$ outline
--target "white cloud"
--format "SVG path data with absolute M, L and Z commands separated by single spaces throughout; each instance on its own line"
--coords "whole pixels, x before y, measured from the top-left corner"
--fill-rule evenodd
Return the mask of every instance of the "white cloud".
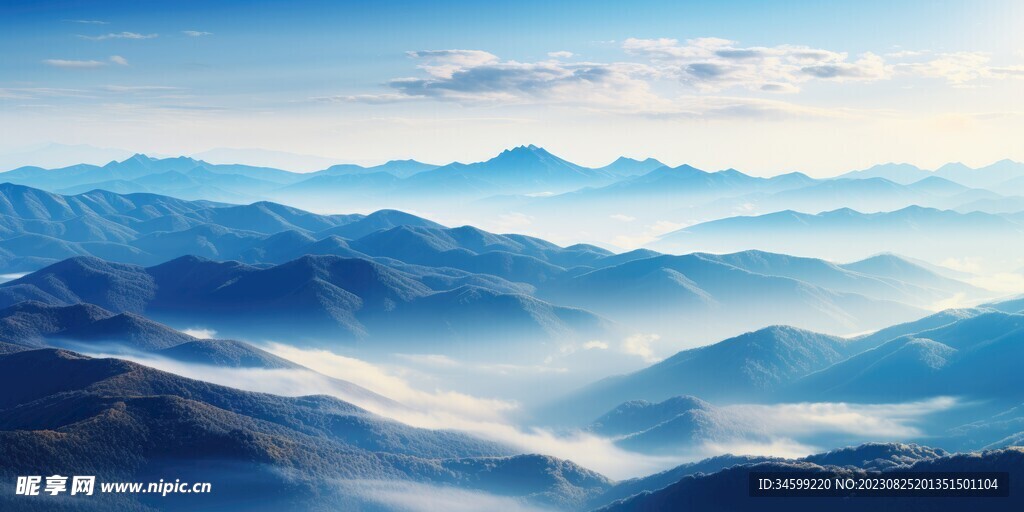
M 407 54 L 418 61 L 419 76 L 396 78 L 386 83 L 391 92 L 339 95 L 314 98 L 321 101 L 381 104 L 418 100 L 448 101 L 467 105 L 551 104 L 621 114 L 636 114 L 669 119 L 850 117 L 850 109 L 812 107 L 754 97 L 724 97 L 707 95 L 736 89 L 765 94 L 794 94 L 809 82 L 872 82 L 888 80 L 896 76 L 941 77 L 958 87 L 975 78 L 1024 76 L 1024 66 L 989 67 L 986 54 L 966 52 L 949 54 L 903 51 L 882 55 L 866 52 L 854 55 L 820 48 L 785 44 L 767 47 L 743 46 L 734 41 L 718 38 L 700 38 L 683 41 L 668 38 L 652 39 L 629 38 L 620 46 L 633 62 L 566 62 L 558 59 L 573 56 L 569 51 L 553 51 L 548 54 L 553 60 L 530 62 L 507 60 L 487 51 L 458 49 L 412 51 Z M 662 85 L 668 81 L 685 85 L 691 95 L 674 96 Z M 862 117 L 876 117 L 870 112 L 861 112 Z
M 132 32 L 121 32 L 117 33 L 110 33 L 94 36 L 80 35 L 77 37 L 88 40 L 97 41 L 116 39 L 141 40 L 154 38 L 158 37 L 158 34 L 143 34 Z
M 128 65 L 128 61 L 123 57 L 118 55 L 114 55 L 109 58 L 110 61 L 115 64 L 123 66 L 127 66 Z
M 940 54 L 934 58 L 920 62 L 901 63 L 896 65 L 896 70 L 901 73 L 927 77 L 944 79 L 950 83 L 959 84 L 978 79 L 988 75 L 988 64 L 991 58 L 988 54 L 980 52 L 957 52 L 953 53 Z
M 359 94 L 357 95 L 345 95 L 323 96 L 311 98 L 315 101 L 335 103 L 352 103 L 375 104 L 386 104 L 404 102 L 419 99 L 417 98 L 401 94 Z
M 622 222 L 631 222 L 637 219 L 635 217 L 620 213 L 617 214 L 613 214 L 609 216 L 612 220 L 616 220 Z
M 846 53 L 795 45 L 782 45 L 770 47 L 744 47 L 733 41 L 717 38 L 701 38 L 688 40 L 682 43 L 675 39 L 647 39 L 629 38 L 621 45 L 627 53 L 651 59 L 660 65 L 659 70 L 665 77 L 672 77 L 683 83 L 704 91 L 718 91 L 734 87 L 766 92 L 796 92 L 801 84 L 813 80 L 848 81 L 874 81 L 889 78 L 892 73 L 883 58 L 868 52 L 852 61 Z
M 609 344 L 606 342 L 598 340 L 591 340 L 591 341 L 584 342 L 582 346 L 584 350 L 606 350 L 609 348 Z
M 109 24 L 109 22 L 100 20 L 85 20 L 87 19 L 72 20 L 64 20 L 63 21 L 71 23 L 85 24 L 98 25 L 104 25 Z
M 55 59 L 46 59 L 41 62 L 47 65 L 55 67 L 73 69 L 86 69 L 102 67 L 106 65 L 105 62 L 94 60 L 77 60 Z
M 179 87 L 167 86 L 146 85 L 136 86 L 106 85 L 99 88 L 103 90 L 116 93 L 134 93 L 159 92 L 179 90 Z
M 991 75 L 997 77 L 1024 77 L 1024 66 L 1018 65 L 1013 66 L 993 67 L 988 70 Z
M 284 345 L 274 344 L 267 347 L 274 354 L 316 371 L 293 370 L 238 369 L 182 363 L 145 354 L 135 356 L 90 354 L 99 357 L 119 357 L 187 377 L 241 389 L 287 396 L 326 394 L 354 404 L 374 413 L 415 427 L 460 431 L 513 447 L 522 453 L 541 453 L 567 459 L 613 478 L 627 478 L 645 475 L 675 466 L 686 460 L 678 456 L 651 456 L 632 453 L 617 447 L 612 440 L 579 431 L 555 433 L 544 429 L 518 426 L 507 417 L 518 408 L 516 403 L 503 400 L 481 398 L 453 391 L 417 389 L 401 377 L 402 369 L 388 369 L 363 361 L 320 350 L 306 350 Z M 387 402 L 348 390 L 325 376 L 353 383 L 397 402 Z M 488 368 L 480 368 L 484 371 L 495 371 Z
M 326 375 L 349 381 L 404 404 L 412 404 L 425 410 L 442 415 L 453 415 L 480 420 L 495 420 L 501 418 L 504 413 L 517 407 L 516 403 L 499 400 L 481 399 L 457 392 L 443 391 L 426 392 L 412 387 L 407 381 L 383 368 L 363 361 L 320 350 L 303 350 L 288 345 L 274 344 L 267 348 L 276 355 L 288 359 Z
M 387 85 L 397 93 L 346 95 L 318 98 L 323 100 L 372 103 L 387 103 L 412 99 L 430 99 L 468 104 L 495 103 L 562 103 L 580 105 L 598 105 L 635 108 L 665 101 L 650 92 L 646 78 L 654 73 L 647 65 L 632 63 L 594 63 L 582 62 L 566 63 L 558 61 L 526 62 L 503 60 L 487 51 L 451 49 L 447 50 L 429 50 L 409 52 L 409 56 L 419 60 L 418 68 L 427 76 L 393 79 Z
M 621 347 L 624 353 L 641 357 L 646 363 L 653 363 L 661 360 L 656 357 L 653 349 L 652 344 L 660 339 L 661 335 L 650 333 L 638 333 L 630 336 L 623 340 Z
M 770 437 L 804 438 L 818 436 L 824 433 L 852 435 L 859 439 L 890 440 L 916 437 L 924 434 L 916 424 L 926 415 L 949 409 L 957 404 L 955 399 L 948 397 L 938 397 L 922 401 L 892 404 L 808 403 L 799 403 L 764 405 L 746 405 L 726 406 L 721 409 L 732 418 L 748 426 L 750 430 L 760 430 Z
M 202 328 L 189 328 L 181 330 L 182 333 L 201 339 L 212 339 L 216 337 L 217 331 L 212 329 Z
M 957 406 L 956 400 L 947 397 L 897 404 L 799 403 L 765 405 L 751 404 L 722 406 L 717 409 L 723 420 L 736 427 L 703 446 L 671 456 L 648 456 L 621 450 L 612 440 L 581 431 L 556 432 L 514 424 L 508 416 L 516 411 L 516 404 L 506 401 L 481 398 L 451 391 L 417 389 L 402 377 L 402 368 L 385 368 L 363 361 L 319 350 L 306 350 L 284 345 L 270 345 L 272 353 L 316 370 L 276 370 L 227 368 L 183 363 L 155 357 L 151 355 L 117 356 L 188 377 L 237 388 L 286 396 L 321 394 L 332 395 L 380 415 L 420 428 L 455 430 L 512 446 L 524 453 L 542 453 L 570 460 L 614 478 L 641 476 L 672 467 L 684 461 L 725 453 L 801 456 L 821 450 L 808 444 L 834 438 L 861 441 L 903 439 L 925 435 L 919 426 L 926 416 Z M 643 353 L 658 336 L 648 334 L 631 336 L 633 351 Z M 400 403 L 382 400 L 351 389 L 329 377 L 346 380 Z M 444 356 L 428 360 L 442 366 L 459 363 Z M 604 344 L 596 341 L 593 348 L 600 349 Z
M 185 30 L 181 32 L 186 36 L 193 37 L 199 37 L 211 35 L 213 34 L 211 32 L 191 30 Z

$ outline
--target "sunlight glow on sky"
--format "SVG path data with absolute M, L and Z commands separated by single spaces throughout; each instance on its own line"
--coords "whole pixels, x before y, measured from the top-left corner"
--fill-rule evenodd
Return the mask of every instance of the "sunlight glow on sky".
M 467 3 L 356 2 L 78 2 L 73 4 L 17 1 L 0 5 L 0 153 L 49 143 L 82 144 L 167 155 L 190 154 L 216 148 L 264 148 L 367 164 L 405 157 L 435 163 L 486 159 L 505 148 L 533 142 L 582 165 L 604 165 L 618 156 L 655 157 L 673 165 L 688 163 L 710 170 L 731 167 L 761 175 L 797 170 L 821 176 L 889 161 L 909 162 L 929 169 L 954 160 L 978 167 L 1006 157 L 1024 161 L 1024 149 L 1017 141 L 1024 113 L 1024 6 L 1010 2 L 703 2 L 563 2 Z

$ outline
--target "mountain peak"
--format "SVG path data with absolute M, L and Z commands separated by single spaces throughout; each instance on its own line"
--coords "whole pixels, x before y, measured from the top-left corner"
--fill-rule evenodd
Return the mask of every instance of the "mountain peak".
M 522 145 L 509 149 L 504 150 L 499 156 L 504 155 L 511 155 L 540 154 L 551 154 L 544 149 L 532 144 L 527 145 Z

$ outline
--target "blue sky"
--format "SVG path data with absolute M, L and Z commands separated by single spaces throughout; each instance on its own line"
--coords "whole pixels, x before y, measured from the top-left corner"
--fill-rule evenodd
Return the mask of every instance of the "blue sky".
M 799 170 L 821 175 L 884 161 L 909 161 L 927 167 L 955 160 L 979 165 L 1003 158 L 1024 158 L 1012 135 L 1021 129 L 1024 39 L 1015 28 L 1024 25 L 1024 7 L 1006 2 L 352 2 L 6 2 L 0 8 L 0 118 L 4 127 L 1 151 L 48 143 L 84 144 L 166 154 L 187 154 L 217 147 L 261 148 L 364 162 L 410 157 L 435 162 L 478 160 L 508 146 L 534 142 L 579 163 L 599 165 L 619 155 L 654 156 L 673 164 L 688 162 L 707 168 L 734 167 L 761 174 Z

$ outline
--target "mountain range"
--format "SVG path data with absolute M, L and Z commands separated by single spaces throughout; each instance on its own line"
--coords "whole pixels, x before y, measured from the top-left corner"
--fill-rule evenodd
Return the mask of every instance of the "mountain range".
M 39 285 L 40 275 L 1 287 L 5 305 L 28 299 L 63 305 L 79 299 L 118 311 L 148 312 L 172 324 L 204 309 L 180 310 L 170 300 L 149 304 L 153 278 L 131 265 L 177 271 L 249 276 L 248 281 L 268 288 L 252 295 L 266 301 L 264 312 L 279 311 L 262 319 L 265 336 L 280 334 L 269 324 L 282 321 L 283 310 L 297 311 L 311 322 L 310 337 L 332 333 L 353 340 L 387 332 L 398 337 L 412 321 L 438 322 L 437 333 L 461 344 L 480 334 L 488 323 L 476 319 L 497 317 L 512 338 L 522 335 L 550 339 L 568 333 L 576 336 L 606 332 L 609 324 L 586 312 L 565 307 L 585 308 L 630 328 L 658 329 L 674 343 L 697 344 L 777 322 L 834 333 L 863 332 L 925 315 L 921 309 L 954 296 L 977 298 L 987 293 L 890 254 L 847 265 L 756 251 L 719 255 L 706 253 L 672 256 L 644 250 L 618 254 L 587 244 L 560 246 L 532 236 L 493 233 L 469 226 L 449 228 L 423 218 L 389 209 L 366 215 L 320 215 L 269 202 L 238 205 L 183 200 L 148 194 L 115 194 L 101 190 L 67 197 L 17 185 L 0 185 L 0 217 L 6 230 L 0 234 L 0 261 L 4 272 L 33 271 L 68 260 L 53 269 L 68 288 L 56 294 Z M 91 291 L 74 287 L 75 273 L 134 275 L 135 295 L 123 293 L 112 278 L 103 285 L 89 284 Z M 365 272 L 379 280 L 380 289 L 402 290 L 393 296 L 383 292 L 378 302 L 346 283 L 353 274 Z M 212 306 L 207 315 L 229 333 L 252 334 L 232 329 L 257 327 L 212 313 L 223 309 Z M 670 334 L 679 320 L 719 318 L 723 321 L 697 323 L 685 339 Z M 106 294 L 123 303 L 113 304 L 106 299 L 87 300 L 90 293 Z M 219 265 L 199 260 L 237 261 L 248 265 Z M 108 267 L 89 257 L 130 265 Z M 295 293 L 288 307 L 274 305 Z M 197 301 L 191 294 L 174 299 Z
M 864 213 L 846 208 L 817 214 L 809 214 L 788 210 L 764 215 L 732 217 L 689 226 L 664 235 L 648 246 L 652 249 L 669 252 L 709 251 L 714 252 L 733 252 L 741 249 L 754 249 L 791 254 L 802 254 L 831 259 L 863 258 L 885 252 L 893 252 L 915 258 L 929 260 L 940 254 L 945 258 L 977 258 L 991 264 L 993 271 L 1014 263 L 1000 259 L 1022 239 L 1024 227 L 1016 217 L 978 212 L 965 213 L 911 206 L 896 211 L 879 213 Z
M 827 179 L 814 179 L 796 172 L 765 178 L 751 176 L 733 169 L 708 172 L 686 165 L 671 167 L 651 158 L 638 160 L 622 157 L 603 167 L 592 168 L 574 164 L 532 144 L 509 149 L 488 160 L 469 164 L 432 165 L 410 160 L 395 160 L 369 167 L 350 164 L 333 165 L 315 172 L 297 173 L 266 167 L 235 164 L 214 164 L 190 157 L 154 158 L 139 154 L 101 166 L 80 164 L 54 169 L 27 166 L 0 173 L 0 180 L 71 195 L 96 189 L 123 193 L 144 192 L 171 195 L 179 198 L 239 202 L 274 200 L 306 207 L 323 207 L 343 200 L 358 208 L 407 207 L 412 204 L 437 205 L 451 197 L 470 201 L 499 196 L 520 196 L 516 203 L 525 211 L 539 213 L 567 207 L 582 208 L 593 214 L 606 211 L 669 212 L 699 206 L 706 215 L 727 216 L 742 208 L 761 214 L 788 208 L 812 213 L 844 207 L 869 211 L 893 210 L 912 205 L 942 208 L 1004 208 L 1024 193 L 1024 165 L 1007 159 L 976 170 L 954 162 L 931 172 L 906 164 L 885 164 Z
M 0 383 L 10 390 L 0 401 L 0 474 L 6 479 L 0 503 L 10 506 L 17 497 L 7 490 L 17 473 L 97 474 L 98 481 L 155 481 L 159 475 L 187 474 L 195 481 L 216 482 L 216 493 L 202 496 L 203 506 L 274 510 L 326 506 L 375 510 L 375 487 L 362 487 L 380 481 L 421 485 L 420 496 L 434 488 L 461 489 L 515 498 L 530 504 L 562 510 L 583 510 L 613 503 L 613 508 L 639 503 L 698 478 L 731 478 L 732 473 L 766 464 L 811 467 L 905 470 L 926 464 L 953 469 L 1006 468 L 1014 451 L 990 452 L 969 458 L 914 445 L 870 444 L 814 455 L 795 461 L 764 457 L 723 456 L 683 465 L 651 476 L 617 483 L 567 461 L 545 456 L 510 453 L 509 448 L 456 433 L 418 429 L 384 419 L 343 401 L 325 396 L 284 397 L 242 391 L 188 379 L 118 359 L 90 358 L 66 350 L 38 349 L 0 355 Z M 134 510 L 151 505 L 166 510 L 192 510 L 197 506 L 192 495 L 162 497 L 122 494 L 96 496 L 96 506 L 109 510 Z
M 187 256 L 148 268 L 85 257 L 71 258 L 0 286 L 0 304 L 7 306 L 27 300 L 66 306 L 86 301 L 115 312 L 141 314 L 173 324 L 205 325 L 230 335 L 244 335 L 261 339 L 269 337 L 314 343 L 354 343 L 372 334 L 381 343 L 413 345 L 426 341 L 469 347 L 482 334 L 500 326 L 504 342 L 531 340 L 537 341 L 595 335 L 605 329 L 604 320 L 582 310 L 553 306 L 527 295 L 504 293 L 470 284 L 421 280 L 418 276 L 365 259 L 330 256 L 306 256 L 277 266 L 257 267 L 235 262 L 219 262 Z M 294 329 L 295 321 L 304 325 L 300 333 Z
M 455 433 L 417 429 L 373 415 L 348 403 L 327 396 L 285 397 L 247 392 L 187 379 L 118 359 L 94 359 L 63 350 L 43 349 L 0 355 L 0 383 L 12 390 L 0 400 L 0 470 L 8 487 L 16 474 L 96 474 L 99 480 L 145 481 L 185 472 L 195 481 L 216 482 L 216 492 L 202 498 L 203 507 L 235 506 L 245 502 L 251 511 L 326 505 L 363 508 L 373 502 L 327 482 L 378 480 L 405 481 L 486 491 L 523 497 L 548 506 L 570 507 L 611 486 L 606 478 L 570 463 L 548 457 L 510 454 L 508 448 Z M 134 509 L 136 496 L 128 494 L 100 497 L 104 509 Z M 190 510 L 198 505 L 181 495 L 158 502 L 163 510 Z M 14 494 L 5 490 L 2 500 L 9 503 Z M 520 477 L 515 480 L 501 477 L 503 472 Z M 156 504 L 142 497 L 142 505 Z
M 1013 363 L 1024 335 L 1024 316 L 1019 313 L 1007 313 L 990 308 L 946 311 L 853 338 L 842 338 L 784 326 L 773 326 L 694 349 L 685 350 L 634 373 L 608 377 L 565 395 L 542 407 L 540 415 L 571 422 L 584 418 L 593 418 L 624 403 L 649 411 L 659 410 L 649 403 L 676 400 L 679 395 L 690 395 L 717 404 L 764 402 L 842 401 L 868 403 L 921 400 L 939 396 L 948 396 L 989 401 L 991 407 L 1014 405 L 1019 400 L 1015 391 L 1022 383 Z M 970 378 L 984 373 L 985 379 Z

